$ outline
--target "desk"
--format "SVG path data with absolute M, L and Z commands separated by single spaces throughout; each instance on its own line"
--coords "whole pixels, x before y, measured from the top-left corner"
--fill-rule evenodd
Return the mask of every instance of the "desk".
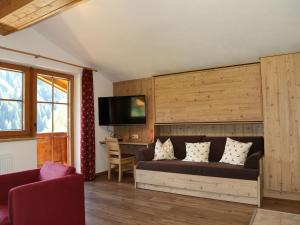
M 142 146 L 149 147 L 147 146 L 152 143 L 148 142 L 139 142 L 123 141 L 119 141 L 119 144 L 122 145 L 129 145 L 138 146 Z M 106 142 L 104 141 L 100 141 L 100 144 L 106 144 Z
M 120 149 L 121 147 L 121 152 L 127 154 L 131 154 L 137 156 L 138 154 L 138 150 L 142 148 L 146 148 L 152 143 L 150 142 L 141 142 L 123 141 L 119 141 Z M 106 144 L 104 140 L 99 142 L 101 144 Z

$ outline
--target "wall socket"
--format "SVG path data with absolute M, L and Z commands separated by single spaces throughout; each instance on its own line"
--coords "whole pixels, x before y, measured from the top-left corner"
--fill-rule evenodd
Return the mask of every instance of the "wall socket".
M 133 140 L 137 140 L 139 137 L 139 135 L 137 134 L 132 134 L 131 136 L 130 134 L 130 139 Z

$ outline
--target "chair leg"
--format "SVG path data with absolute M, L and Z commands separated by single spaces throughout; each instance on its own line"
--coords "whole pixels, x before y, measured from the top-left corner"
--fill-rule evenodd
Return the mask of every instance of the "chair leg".
M 111 180 L 111 164 L 109 162 L 108 167 L 108 180 Z
M 135 163 L 133 160 L 132 167 L 133 165 L 133 170 L 134 182 L 135 184 L 136 176 L 136 168 Z
M 119 177 L 118 181 L 121 182 L 122 180 L 122 171 L 121 162 L 119 165 Z

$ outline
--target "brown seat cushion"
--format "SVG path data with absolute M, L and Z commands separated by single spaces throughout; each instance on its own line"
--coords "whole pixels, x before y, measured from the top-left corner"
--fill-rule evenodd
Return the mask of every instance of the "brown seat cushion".
M 142 161 L 138 162 L 137 168 L 139 169 L 156 171 L 176 173 L 207 176 L 217 177 L 230 178 L 250 180 L 257 180 L 259 173 L 258 169 L 249 169 L 242 166 L 232 165 L 224 163 L 214 162 L 205 163 L 197 162 L 189 162 L 178 160 L 167 160 L 163 161 Z

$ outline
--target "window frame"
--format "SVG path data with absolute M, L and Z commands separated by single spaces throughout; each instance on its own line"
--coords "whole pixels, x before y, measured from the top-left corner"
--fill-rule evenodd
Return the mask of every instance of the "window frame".
M 1 69 L 5 69 L 19 71 L 23 72 L 24 76 L 23 82 L 22 86 L 24 95 L 23 98 L 23 107 L 22 111 L 24 116 L 23 117 L 23 122 L 22 120 L 23 126 L 23 130 L 1 131 L 0 132 L 0 139 L 20 138 L 24 138 L 33 137 L 33 128 L 32 117 L 33 119 L 32 110 L 33 104 L 31 104 L 32 94 L 32 78 L 31 69 L 28 67 L 4 62 L 0 62 L 0 67 Z
M 33 68 L 28 66 L 24 66 L 0 61 L 0 68 L 11 70 L 21 71 L 24 73 L 25 77 L 23 81 L 23 130 L 19 131 L 0 131 L 0 142 L 5 141 L 23 140 L 31 139 L 35 139 L 37 134 L 36 130 L 37 128 L 36 124 L 37 92 L 37 74 L 53 76 L 60 78 L 68 79 L 70 87 L 69 88 L 70 93 L 68 102 L 69 110 L 68 114 L 69 118 L 69 125 L 68 129 L 69 137 L 69 143 L 70 147 L 68 150 L 68 163 L 74 166 L 74 86 L 74 75 L 67 74 L 48 70 Z
M 37 115 L 37 79 L 38 75 L 42 75 L 51 76 L 59 78 L 63 78 L 69 80 L 69 86 L 68 88 L 70 92 L 68 101 L 69 113 L 68 111 L 69 125 L 68 129 L 69 139 L 69 144 L 70 148 L 69 148 L 67 153 L 68 155 L 68 162 L 72 165 L 74 165 L 74 76 L 72 75 L 67 74 L 48 70 L 42 69 L 32 69 L 32 81 L 33 83 L 32 88 L 34 92 L 32 96 L 32 116 L 33 114 L 32 123 L 33 123 L 35 128 L 33 131 L 33 136 L 36 137 L 37 133 L 37 121 L 36 123 Z
M 72 84 L 71 77 L 67 78 L 65 77 L 67 76 L 62 77 L 61 74 L 58 74 L 54 72 L 47 71 L 47 73 L 43 72 L 44 73 L 40 73 L 41 70 L 37 70 L 40 72 L 35 72 L 36 82 L 38 82 L 39 76 L 42 77 L 48 77 L 52 79 L 51 86 L 52 95 L 52 99 L 49 101 L 39 101 L 36 96 L 36 106 L 38 106 L 38 104 L 50 104 L 51 106 L 51 119 L 52 121 L 51 132 L 38 132 L 36 128 L 36 132 L 37 134 L 50 133 L 65 133 L 60 131 L 59 132 L 55 131 L 54 112 L 54 106 L 57 105 L 62 105 L 67 106 L 68 122 L 67 133 L 70 133 L 71 120 L 70 122 L 72 108 L 72 104 L 71 94 L 70 96 Z M 54 93 L 55 87 L 54 80 L 58 80 L 56 79 L 63 79 L 68 81 L 68 85 L 67 90 L 68 95 L 67 102 L 58 102 L 54 100 Z

